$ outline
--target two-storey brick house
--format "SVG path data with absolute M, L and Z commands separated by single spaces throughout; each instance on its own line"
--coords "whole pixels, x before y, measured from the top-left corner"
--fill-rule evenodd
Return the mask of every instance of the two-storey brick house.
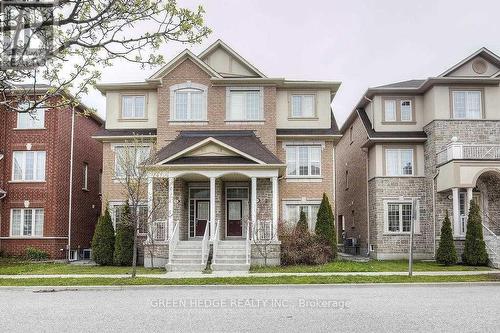
M 337 181 L 336 214 L 346 239 L 353 238 L 360 246 L 363 253 L 379 259 L 402 258 L 408 255 L 411 218 L 415 217 L 415 245 L 416 257 L 434 259 L 439 240 L 441 225 L 447 210 L 451 216 L 455 241 L 460 254 L 464 241 L 469 203 L 472 198 L 478 202 L 482 212 L 485 238 L 492 263 L 498 266 L 497 237 L 500 231 L 500 102 L 500 57 L 488 50 L 483 48 L 440 75 L 423 80 L 411 80 L 368 89 L 340 131 L 344 134 L 337 147 Z
M 40 108 L 32 113 L 19 113 L 0 108 L 0 247 L 3 254 L 16 256 L 25 255 L 26 247 L 33 247 L 47 252 L 52 259 L 78 259 L 84 255 L 84 250 L 89 250 L 95 224 L 101 208 L 99 183 L 102 161 L 102 145 L 91 138 L 99 130 L 104 122 L 96 115 L 84 116 L 85 106 L 74 108 L 67 106 Z M 38 85 L 35 93 L 42 93 L 50 87 Z M 69 94 L 65 98 L 73 98 Z M 57 100 L 52 104 L 57 105 Z
M 104 143 L 103 200 L 109 205 L 114 220 L 124 203 L 123 187 L 118 180 L 120 170 L 116 168 L 115 155 L 134 138 L 151 139 L 159 148 L 154 165 L 145 166 L 151 170 L 149 192 L 141 209 L 148 211 L 148 200 L 162 194 L 168 205 L 164 216 L 155 217 L 160 233 L 155 232 L 158 265 L 168 264 L 169 269 L 201 270 L 206 263 L 208 252 L 212 245 L 212 269 L 247 269 L 250 262 L 255 263 L 262 261 L 257 241 L 269 242 L 269 262 L 279 264 L 278 220 L 292 224 L 297 221 L 300 209 L 305 211 L 312 230 L 323 192 L 333 201 L 334 187 L 334 150 L 339 134 L 330 104 L 340 84 L 336 82 L 292 81 L 281 78 L 269 78 L 220 40 L 197 56 L 186 49 L 144 82 L 108 84 L 97 85 L 107 100 L 106 129 L 94 137 Z M 157 193 L 155 183 L 161 179 L 168 181 L 168 193 Z

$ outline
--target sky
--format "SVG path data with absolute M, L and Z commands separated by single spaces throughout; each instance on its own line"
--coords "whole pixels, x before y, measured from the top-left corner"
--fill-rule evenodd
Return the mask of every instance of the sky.
M 427 0 L 346 0 L 178 0 L 178 5 L 193 8 L 200 3 L 205 8 L 206 23 L 214 31 L 203 43 L 188 48 L 197 54 L 220 38 L 256 67 L 269 77 L 292 79 L 341 81 L 342 85 L 332 103 L 334 114 L 339 125 L 343 123 L 367 88 L 410 79 L 418 79 L 437 76 L 483 46 L 500 55 L 500 1 Z M 143 81 L 156 70 L 143 70 L 137 65 L 121 62 L 103 70 L 101 82 Z M 98 91 L 91 91 L 83 100 L 85 104 L 96 108 L 101 116 L 105 117 L 105 99 Z M 160 48 L 167 61 L 184 49 L 186 45 L 170 43 Z

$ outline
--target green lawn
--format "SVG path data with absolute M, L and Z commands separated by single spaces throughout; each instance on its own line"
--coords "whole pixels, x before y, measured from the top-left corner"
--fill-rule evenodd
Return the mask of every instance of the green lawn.
M 132 285 L 266 285 L 289 284 L 323 284 L 370 283 L 434 283 L 457 282 L 496 282 L 500 281 L 500 274 L 485 274 L 483 275 L 455 276 L 416 276 L 412 277 L 404 276 L 307 276 L 256 277 L 209 278 L 170 279 L 156 278 L 102 278 L 98 277 L 94 278 L 49 278 L 5 279 L 0 278 L 0 286 L 109 286 Z
M 131 267 L 103 266 L 92 266 L 74 265 L 62 263 L 48 263 L 26 262 L 18 261 L 10 259 L 0 259 L 0 275 L 11 275 L 34 274 L 42 274 L 46 275 L 53 274 L 127 274 L 131 273 Z M 137 274 L 155 274 L 164 273 L 165 269 L 150 269 L 137 266 Z
M 304 266 L 300 265 L 296 266 L 268 267 L 252 267 L 250 272 L 256 272 L 261 273 L 265 272 L 290 273 L 317 272 L 393 272 L 408 271 L 408 260 L 397 260 L 383 261 L 371 260 L 367 262 L 337 261 L 322 265 L 310 266 Z M 446 266 L 440 265 L 435 262 L 425 261 L 416 261 L 414 264 L 414 271 L 463 271 L 486 270 L 490 270 L 490 267 L 480 267 L 460 265 Z

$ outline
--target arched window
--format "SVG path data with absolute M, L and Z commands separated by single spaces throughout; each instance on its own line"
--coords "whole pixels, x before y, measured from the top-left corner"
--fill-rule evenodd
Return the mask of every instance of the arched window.
M 207 121 L 207 116 L 206 108 L 207 102 L 207 87 L 203 85 L 193 83 L 189 81 L 185 83 L 175 85 L 170 88 L 170 121 Z

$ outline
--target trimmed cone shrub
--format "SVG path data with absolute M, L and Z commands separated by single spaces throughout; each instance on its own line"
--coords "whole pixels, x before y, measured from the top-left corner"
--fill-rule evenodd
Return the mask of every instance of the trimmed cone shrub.
M 114 251 L 114 264 L 120 266 L 128 266 L 132 265 L 133 254 L 134 236 L 134 224 L 131 218 L 130 209 L 128 202 L 124 207 L 121 216 L 120 221 L 117 221 Z
M 446 215 L 441 229 L 441 236 L 439 246 L 436 255 L 436 261 L 441 264 L 446 265 L 446 266 L 456 264 L 457 260 L 458 260 L 456 251 L 453 239 L 451 223 L 449 218 L 448 211 L 446 211 Z
M 299 220 L 295 228 L 295 232 L 298 233 L 302 234 L 305 233 L 309 233 L 307 220 L 305 212 L 301 210 Z
M 110 214 L 107 208 L 102 216 L 100 217 L 97 224 L 92 241 L 92 257 L 95 262 L 100 265 L 113 265 L 113 256 L 114 252 L 115 238 L 114 231 Z
M 482 221 L 479 206 L 471 199 L 467 224 L 467 228 L 464 251 L 462 257 L 463 262 L 468 265 L 476 266 L 487 265 L 488 261 L 488 257 L 482 231 Z
M 334 218 L 331 206 L 328 197 L 324 192 L 322 201 L 318 211 L 316 225 L 315 230 L 316 236 L 322 239 L 328 243 L 331 247 L 333 258 L 335 258 L 337 254 L 337 246 L 336 233 L 334 225 Z

